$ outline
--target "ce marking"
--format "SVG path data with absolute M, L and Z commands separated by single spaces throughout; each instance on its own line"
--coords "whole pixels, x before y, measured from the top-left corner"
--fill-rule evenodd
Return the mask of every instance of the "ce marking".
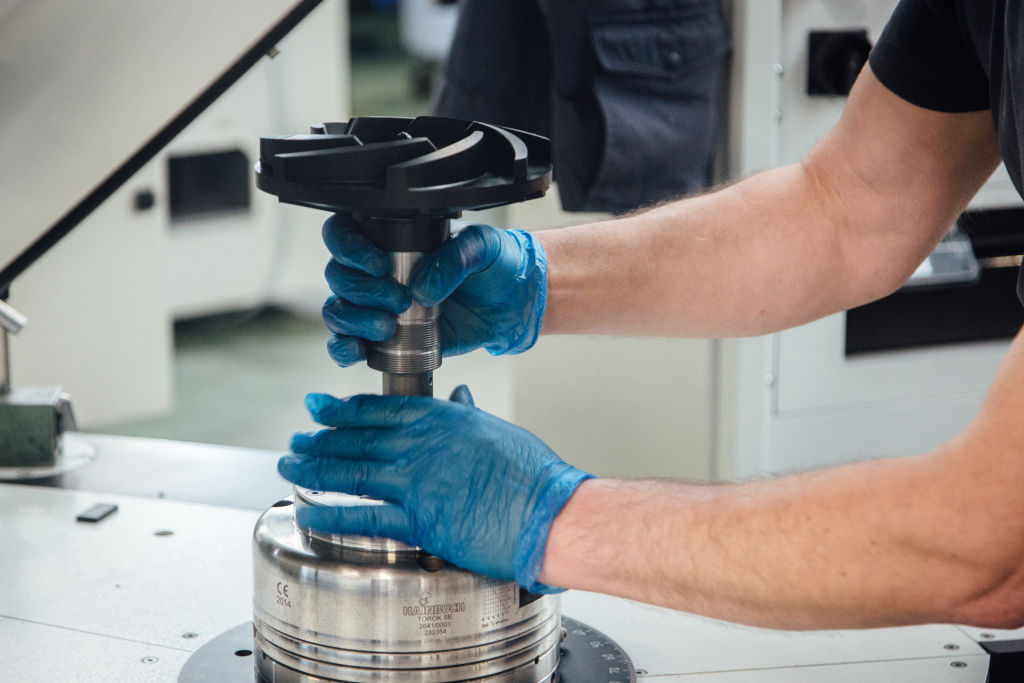
M 288 584 L 284 584 L 283 582 L 278 582 L 276 586 L 277 594 L 280 596 L 287 598 L 289 597 L 288 590 Z

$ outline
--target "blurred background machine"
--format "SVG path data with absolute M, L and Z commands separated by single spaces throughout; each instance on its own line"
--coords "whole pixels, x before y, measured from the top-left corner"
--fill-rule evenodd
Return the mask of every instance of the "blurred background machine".
M 714 351 L 717 364 L 713 476 L 728 480 L 870 458 L 924 453 L 959 433 L 975 415 L 1011 338 L 1024 323 L 1024 312 L 1014 290 L 1024 244 L 1024 207 L 1004 168 L 1000 167 L 971 203 L 950 234 L 901 291 L 881 301 L 801 327 L 760 338 L 717 342 Z M 852 81 L 897 2 L 893 0 L 826 1 L 822 0 L 736 0 L 733 4 L 734 55 L 732 69 L 728 168 L 735 179 L 775 166 L 796 162 L 838 120 Z
M 0 14 L 0 37 L 4 42 L 5 86 L 0 93 L 0 152 L 8 162 L 0 173 L 0 194 L 7 218 L 0 234 L 0 279 L 4 288 L 13 262 L 33 244 L 39 229 L 84 219 L 84 224 L 18 277 L 8 299 L 32 321 L 11 343 L 15 378 L 20 385 L 63 385 L 76 396 L 80 423 L 89 425 L 165 411 L 172 406 L 172 324 L 175 319 L 251 308 L 269 303 L 320 297 L 324 259 L 320 236 L 307 229 L 310 212 L 282 205 L 250 189 L 260 134 L 289 131 L 329 112 L 343 119 L 348 114 L 347 7 L 344 0 L 313 2 L 312 16 L 274 46 L 274 59 L 262 59 L 247 72 L 224 69 L 287 2 L 159 7 L 153 3 L 96 2 L 79 4 L 6 2 Z M 194 107 L 196 92 L 221 77 L 234 86 L 199 107 Z M 184 128 L 156 134 L 179 120 Z M 105 195 L 114 190 L 104 204 L 88 198 Z M 128 181 L 115 191 L 114 178 Z

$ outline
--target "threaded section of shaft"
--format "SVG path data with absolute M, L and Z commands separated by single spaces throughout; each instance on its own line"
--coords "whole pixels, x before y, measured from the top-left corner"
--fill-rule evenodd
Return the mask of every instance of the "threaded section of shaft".
M 405 374 L 430 372 L 440 367 L 442 360 L 438 328 L 436 319 L 404 324 L 400 322 L 395 335 L 388 340 L 367 345 L 367 361 L 370 368 L 384 372 Z

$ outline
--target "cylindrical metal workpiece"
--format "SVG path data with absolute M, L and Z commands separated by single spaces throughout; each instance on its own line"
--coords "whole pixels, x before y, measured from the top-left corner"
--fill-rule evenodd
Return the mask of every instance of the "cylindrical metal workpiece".
M 254 624 L 257 672 L 269 683 L 308 683 L 325 681 L 353 683 L 433 683 L 460 681 L 499 683 L 548 683 L 554 680 L 559 660 L 560 616 L 558 596 L 529 594 L 514 583 L 487 578 L 447 564 L 440 559 L 390 539 L 327 536 L 305 530 L 295 522 L 295 506 L 324 505 L 345 507 L 382 504 L 350 496 L 298 489 L 294 506 L 285 501 L 267 511 L 256 525 L 254 551 Z
M 440 334 L 438 320 L 439 306 L 425 307 L 414 301 L 410 308 L 398 315 L 396 333 L 389 340 L 367 343 L 367 362 L 370 367 L 384 373 L 383 394 L 432 396 L 432 374 L 442 363 Z M 360 230 L 379 248 L 388 253 L 391 263 L 389 275 L 402 284 L 408 285 L 413 271 L 425 252 L 441 246 L 450 234 L 450 219 L 434 217 L 404 218 L 388 218 L 370 217 L 360 221 Z

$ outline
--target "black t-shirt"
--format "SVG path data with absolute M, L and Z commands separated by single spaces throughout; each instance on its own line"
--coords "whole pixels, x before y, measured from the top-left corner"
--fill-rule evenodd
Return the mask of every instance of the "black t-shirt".
M 944 112 L 964 112 L 991 109 L 998 134 L 1000 149 L 1009 174 L 1018 192 L 1024 196 L 1024 163 L 1021 151 L 1024 146 L 1024 0 L 901 0 L 869 57 L 872 71 L 885 86 L 904 99 L 921 107 Z M 1018 284 L 1018 295 L 1024 302 L 1024 273 L 1023 269 Z

